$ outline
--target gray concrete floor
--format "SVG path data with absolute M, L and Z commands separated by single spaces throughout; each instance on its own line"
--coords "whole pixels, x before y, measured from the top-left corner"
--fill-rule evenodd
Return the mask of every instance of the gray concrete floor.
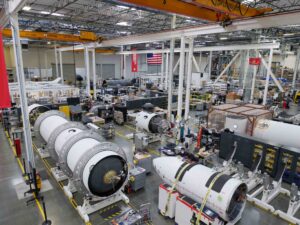
M 15 190 L 14 185 L 22 180 L 21 172 L 19 168 L 4 134 L 2 127 L 0 130 L 0 144 L 1 142 L 0 152 L 0 225 L 38 225 L 42 223 L 42 218 L 35 204 L 26 207 L 25 200 L 18 201 Z M 36 156 L 37 168 L 42 175 L 43 179 L 49 179 L 53 187 L 53 189 L 43 194 L 46 200 L 48 216 L 52 220 L 52 224 L 57 225 L 80 225 L 84 223 L 76 211 L 70 203 L 57 183 L 50 175 L 47 171 L 43 162 L 38 156 Z M 128 195 L 130 199 L 132 207 L 137 208 L 142 204 L 147 203 L 151 203 L 151 208 L 153 224 L 158 225 L 165 225 L 174 224 L 174 220 L 164 218 L 159 214 L 157 209 L 158 201 L 158 187 L 161 182 L 160 178 L 154 172 L 147 176 L 145 189 L 139 191 Z M 271 224 L 282 225 L 289 224 L 272 215 L 248 203 L 247 204 L 242 220 L 237 224 L 242 225 L 264 225 Z M 127 127 L 122 127 L 116 126 L 117 135 L 112 141 L 126 149 L 133 148 L 132 141 L 124 138 L 125 135 L 133 132 Z M 93 225 L 109 224 L 97 213 L 96 213 L 90 218 Z M 288 198 L 280 196 L 278 199 L 274 200 L 274 206 L 286 208 L 288 203 Z M 152 148 L 154 150 L 158 147 L 154 145 Z M 49 160 L 51 166 L 54 163 Z M 38 140 L 33 140 L 38 144 Z

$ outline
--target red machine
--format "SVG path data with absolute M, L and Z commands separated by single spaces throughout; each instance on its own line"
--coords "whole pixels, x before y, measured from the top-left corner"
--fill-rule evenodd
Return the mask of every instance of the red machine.
M 21 157 L 22 152 L 21 151 L 21 143 L 20 139 L 16 138 L 15 140 L 14 138 L 14 143 L 16 154 L 17 157 Z

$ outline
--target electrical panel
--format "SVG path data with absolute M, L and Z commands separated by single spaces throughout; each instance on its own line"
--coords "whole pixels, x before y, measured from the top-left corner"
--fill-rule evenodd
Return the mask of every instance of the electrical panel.
M 267 172 L 271 177 L 275 178 L 277 173 L 282 163 L 285 167 L 285 171 L 283 176 L 283 180 L 288 183 L 294 183 L 300 186 L 300 150 L 291 147 L 279 146 L 275 144 L 265 142 L 259 139 L 248 136 L 239 135 L 232 133 L 226 132 L 221 133 L 220 147 L 220 151 L 219 156 L 225 160 L 227 160 L 232 150 L 234 142 L 237 142 L 237 150 L 234 156 L 234 160 L 237 162 L 241 162 L 244 166 L 251 170 L 254 163 L 258 157 L 262 157 L 262 162 L 260 165 L 259 169 L 262 173 Z

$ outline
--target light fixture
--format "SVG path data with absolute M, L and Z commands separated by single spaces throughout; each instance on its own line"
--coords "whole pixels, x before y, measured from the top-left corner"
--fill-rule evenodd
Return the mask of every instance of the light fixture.
M 45 15 L 49 15 L 51 13 L 47 11 L 41 11 L 40 13 Z
M 220 37 L 220 40 L 227 40 L 229 38 L 227 37 Z
M 118 5 L 116 6 L 123 9 L 129 9 L 129 7 L 128 6 Z
M 31 7 L 29 6 L 25 6 L 21 9 L 25 11 L 30 11 L 31 9 Z
M 135 11 L 137 9 L 135 8 L 131 8 L 132 11 Z
M 120 22 L 119 22 L 115 25 L 124 26 L 131 26 L 131 25 L 127 23 L 129 22 L 124 21 Z
M 59 13 L 51 13 L 51 15 L 61 17 L 65 16 L 64 15 Z
M 46 43 L 49 45 L 52 43 L 49 41 Z
M 286 36 L 294 36 L 296 34 L 294 33 L 286 33 L 282 35 Z

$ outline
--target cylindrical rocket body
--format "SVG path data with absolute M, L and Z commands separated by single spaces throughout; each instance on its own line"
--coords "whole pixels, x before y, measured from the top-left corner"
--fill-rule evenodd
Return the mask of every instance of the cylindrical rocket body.
M 276 121 L 268 120 L 260 120 L 256 125 L 253 132 L 253 136 L 260 139 L 265 140 L 269 142 L 275 143 L 286 146 L 293 147 L 299 149 L 300 149 L 300 143 L 299 138 L 300 130 L 300 126 Z M 284 139 L 283 137 L 284 134 Z
M 246 184 L 242 183 L 240 180 L 232 178 L 226 175 L 221 175 L 213 185 L 206 203 L 206 206 L 216 212 L 222 218 L 226 221 L 235 221 L 241 214 L 245 206 L 245 198 L 247 189 Z M 183 172 L 182 176 L 176 184 L 176 190 L 200 203 L 203 202 L 208 191 L 210 184 L 219 173 L 209 168 L 199 164 L 195 164 L 190 166 L 187 170 Z M 184 167 L 185 162 L 181 158 L 175 157 L 160 157 L 153 160 L 154 167 L 157 172 L 164 182 L 172 186 L 178 175 L 180 170 Z
M 59 111 L 49 111 L 46 113 L 41 115 L 37 120 L 35 126 L 36 132 L 38 132 L 47 144 L 51 146 L 54 153 L 54 158 L 60 165 L 63 171 L 71 178 L 76 175 L 76 182 L 82 186 L 84 191 L 99 197 L 108 197 L 121 189 L 127 180 L 128 174 L 128 170 L 126 160 L 126 156 L 122 149 L 115 144 L 108 142 L 102 142 L 99 135 L 89 130 L 81 124 L 69 122 Z

